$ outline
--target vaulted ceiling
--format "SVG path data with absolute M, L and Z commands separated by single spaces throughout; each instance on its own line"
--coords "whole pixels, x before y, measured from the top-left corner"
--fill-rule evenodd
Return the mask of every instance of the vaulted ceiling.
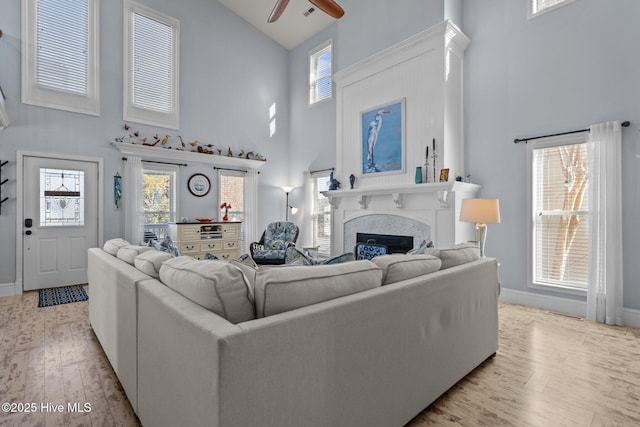
M 306 0 L 291 0 L 281 17 L 274 23 L 268 23 L 267 20 L 277 0 L 217 0 L 221 3 L 278 43 L 289 50 L 294 48 L 334 22 L 335 20 L 314 6 Z M 307 12 L 312 9 L 311 13 Z

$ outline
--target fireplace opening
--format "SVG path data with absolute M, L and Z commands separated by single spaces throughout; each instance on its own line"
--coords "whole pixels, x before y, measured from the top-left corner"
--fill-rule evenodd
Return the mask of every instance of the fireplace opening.
M 414 236 L 391 235 L 367 233 L 358 233 L 356 235 L 357 243 L 373 243 L 387 246 L 387 253 L 405 253 L 414 248 Z

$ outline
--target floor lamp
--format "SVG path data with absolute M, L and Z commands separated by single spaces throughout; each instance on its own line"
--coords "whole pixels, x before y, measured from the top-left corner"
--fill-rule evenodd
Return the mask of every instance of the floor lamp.
M 290 205 L 289 202 L 289 194 L 293 189 L 293 187 L 292 187 L 286 186 L 288 187 L 281 187 L 283 191 L 284 191 L 286 195 L 285 216 L 285 220 L 288 222 L 289 213 L 291 212 L 292 216 L 296 214 L 298 210 L 296 207 Z
M 472 222 L 476 223 L 475 229 L 476 233 L 476 240 L 479 242 L 480 256 L 485 258 L 485 250 L 484 252 L 486 237 L 487 223 L 500 223 L 500 218 L 499 199 L 463 199 L 461 204 L 460 221 L 467 222 Z

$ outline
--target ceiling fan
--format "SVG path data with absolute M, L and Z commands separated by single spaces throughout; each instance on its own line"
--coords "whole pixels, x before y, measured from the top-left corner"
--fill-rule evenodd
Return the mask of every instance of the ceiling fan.
M 333 0 L 309 0 L 311 3 L 332 17 L 337 19 L 342 17 L 344 14 L 344 10 Z M 290 0 L 277 0 L 277 1 L 267 21 L 270 23 L 277 21 L 284 11 Z

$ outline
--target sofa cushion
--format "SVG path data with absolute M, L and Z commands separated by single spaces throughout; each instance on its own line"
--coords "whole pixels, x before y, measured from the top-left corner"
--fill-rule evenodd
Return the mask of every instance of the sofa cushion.
M 114 238 L 116 239 L 111 239 L 105 242 L 104 247 L 103 245 L 103 250 L 113 256 L 116 256 L 117 253 L 120 248 L 126 246 L 130 244 L 129 242 L 121 238 Z
M 120 248 L 116 253 L 116 257 L 126 262 L 131 265 L 134 265 L 134 261 L 137 256 L 144 252 L 153 250 L 154 249 L 146 246 L 131 245 L 127 245 Z
M 395 254 L 393 255 L 385 255 L 373 258 L 372 262 L 381 268 L 383 274 L 382 281 L 382 285 L 385 285 L 416 277 L 434 272 L 440 270 L 441 264 L 441 259 L 431 255 L 405 255 Z
M 237 323 L 250 320 L 255 318 L 249 285 L 241 271 L 236 267 L 224 261 L 208 260 L 199 261 L 190 257 L 182 256 L 164 262 L 160 269 L 160 279 L 165 285 L 191 300 L 233 323 Z
M 298 266 L 281 266 L 270 268 L 259 268 L 256 273 L 255 294 L 256 314 L 259 318 L 287 311 L 381 286 L 382 270 L 370 261 L 355 261 L 340 264 L 330 265 Z
M 255 285 L 255 277 L 258 266 L 249 254 L 242 254 L 238 259 L 234 259 L 228 262 L 240 269 L 245 276 L 250 287 L 251 295 L 252 300 L 253 298 L 253 292 Z
M 442 262 L 441 269 L 445 269 L 480 259 L 479 249 L 476 243 L 462 243 L 449 248 L 441 248 L 436 250 L 440 253 L 438 255 Z M 429 249 L 424 253 L 429 253 L 430 249 Z
M 150 276 L 157 279 L 159 278 L 159 271 L 162 263 L 174 257 L 171 254 L 154 250 L 149 250 L 137 255 L 134 259 L 134 265 L 137 269 Z

